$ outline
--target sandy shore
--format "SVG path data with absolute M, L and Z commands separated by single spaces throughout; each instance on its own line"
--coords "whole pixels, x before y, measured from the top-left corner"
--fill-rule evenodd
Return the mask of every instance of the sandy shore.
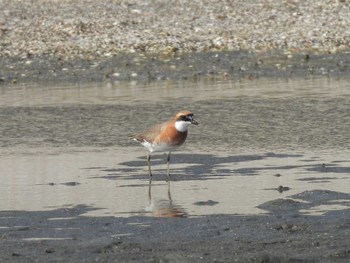
M 274 84 L 274 79 L 242 81 L 241 85 L 224 88 L 217 83 L 208 81 L 207 86 L 163 86 L 166 92 L 162 94 L 160 85 L 136 88 L 131 86 L 101 89 L 97 86 L 91 94 L 88 86 L 80 85 L 71 93 L 71 88 L 55 89 L 50 86 L 13 89 L 4 87 L 1 99 L 13 90 L 13 97 L 0 107 L 0 140 L 1 150 L 0 163 L 1 193 L 0 198 L 3 209 L 0 213 L 0 262 L 259 262 L 348 262 L 350 257 L 350 198 L 348 186 L 350 172 L 348 143 L 350 139 L 348 125 L 350 121 L 348 111 L 349 100 L 348 81 L 326 79 L 318 80 L 283 81 L 272 89 L 266 88 Z M 144 150 L 126 140 L 125 134 L 142 129 L 142 124 L 155 123 L 181 106 L 183 95 L 197 99 L 188 101 L 200 121 L 199 129 L 192 129 L 184 152 L 174 153 L 173 166 L 172 199 L 167 194 L 164 156 L 152 159 L 155 170 L 153 199 L 148 196 L 147 170 Z M 241 214 L 234 207 L 236 202 L 264 210 L 267 214 Z M 143 206 L 131 206 L 121 210 L 124 197 L 134 203 L 147 203 Z M 211 215 L 205 213 L 218 205 L 231 206 L 231 210 L 220 209 Z M 275 192 L 270 201 L 261 201 L 266 192 Z M 197 214 L 185 204 L 198 207 L 205 215 Z M 183 192 L 192 197 L 189 202 L 181 198 Z M 246 198 L 257 200 L 257 204 L 245 203 Z M 75 197 L 57 202 L 67 194 Z M 131 93 L 114 94 L 130 88 Z M 26 204 L 40 206 L 30 210 Z M 113 206 L 103 204 L 106 198 Z M 93 215 L 101 208 L 99 218 Z M 249 155 L 238 149 L 250 150 Z M 175 101 L 169 107 L 168 99 Z M 214 85 L 216 94 L 210 91 Z M 162 215 L 168 218 L 152 217 Z M 242 195 L 234 195 L 241 190 Z M 216 188 L 214 181 L 220 183 Z
M 268 0 L 248 1 L 179 1 L 53 0 L 24 1 L 16 0 L 0 0 L 0 85 L 8 86 L 12 83 L 73 82 L 153 81 L 168 79 L 196 79 L 200 78 L 235 79 L 240 78 L 321 76 L 348 77 L 350 73 L 350 30 L 345 30 L 350 24 L 350 2 L 346 0 L 303 1 L 293 0 L 272 1 Z M 306 191 L 286 199 L 279 199 L 260 205 L 269 214 L 256 216 L 221 215 L 189 218 L 119 217 L 91 217 L 83 215 L 95 208 L 82 205 L 64 209 L 59 208 L 51 211 L 0 211 L 0 261 L 7 262 L 226 262 L 349 262 L 350 254 L 349 209 L 330 211 L 320 216 L 306 215 L 300 212 L 305 208 L 337 202 L 348 207 L 350 198 L 348 194 L 323 190 Z M 23 119 L 16 107 L 4 107 L 3 119 L 15 121 L 10 136 L 23 130 L 16 128 L 17 121 Z M 28 121 L 28 128 L 37 136 L 37 130 L 31 130 L 33 122 Z M 34 106 L 34 113 L 43 109 Z M 26 138 L 20 134 L 14 140 Z M 338 123 L 346 124 L 343 119 Z M 5 139 L 4 146 L 10 141 Z M 344 167 L 346 173 L 350 167 Z

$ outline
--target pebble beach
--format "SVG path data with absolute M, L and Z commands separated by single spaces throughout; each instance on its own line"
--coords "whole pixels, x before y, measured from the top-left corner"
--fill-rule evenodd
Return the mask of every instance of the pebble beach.
M 274 1 L 270 0 L 246 1 L 239 0 L 231 1 L 163 1 L 146 1 L 104 0 L 100 1 L 82 0 L 75 1 L 69 0 L 38 0 L 34 1 L 2 0 L 0 4 L 0 55 L 14 57 L 38 56 L 45 55 L 69 58 L 109 57 L 121 53 L 130 53 L 141 52 L 152 53 L 185 52 L 202 52 L 224 50 L 228 51 L 245 50 L 262 51 L 278 49 L 290 52 L 298 52 L 308 50 L 315 52 L 334 53 L 350 49 L 350 30 L 346 28 L 350 23 L 350 2 L 345 0 L 304 1 L 290 0 Z
M 143 80 L 178 79 L 214 74 L 228 76 L 232 68 L 250 70 L 250 64 L 259 65 L 273 64 L 278 66 L 271 69 L 286 71 L 279 60 L 287 58 L 292 59 L 301 54 L 308 61 L 312 55 L 325 56 L 327 60 L 340 62 L 333 65 L 320 65 L 321 58 L 306 71 L 314 71 L 318 66 L 320 74 L 328 74 L 332 68 L 342 67 L 343 62 L 332 56 L 341 54 L 341 58 L 349 58 L 350 32 L 347 28 L 350 23 L 350 1 L 345 0 L 303 1 L 294 0 L 270 1 L 263 0 L 253 1 L 183 1 L 143 1 L 105 0 L 100 1 L 82 0 L 75 1 L 69 0 L 38 0 L 34 1 L 0 0 L 0 62 L 2 70 L 0 77 L 2 83 L 53 81 L 91 81 L 139 79 Z M 225 52 L 229 54 L 219 71 L 213 68 L 204 70 L 199 67 L 204 63 L 213 64 L 216 58 L 210 55 L 214 52 Z M 247 54 L 249 63 L 243 63 L 243 67 L 229 64 L 236 59 L 236 52 Z M 185 59 L 193 60 L 194 67 L 198 66 L 194 73 L 174 58 L 180 56 Z M 267 56 L 261 60 L 271 60 L 271 52 L 277 52 L 279 58 L 264 64 L 256 56 Z M 145 68 L 149 69 L 150 74 L 144 75 Z M 162 63 L 173 60 L 170 66 Z M 338 68 L 336 72 L 343 72 L 344 68 Z M 186 73 L 169 74 L 175 71 Z M 96 69 L 101 73 L 96 75 Z M 300 71 L 305 72 L 304 66 Z M 300 66 L 290 65 L 296 68 Z

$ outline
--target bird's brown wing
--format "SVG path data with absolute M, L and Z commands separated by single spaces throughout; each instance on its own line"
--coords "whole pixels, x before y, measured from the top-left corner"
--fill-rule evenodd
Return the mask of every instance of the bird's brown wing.
M 144 132 L 134 136 L 130 136 L 130 138 L 138 141 L 141 142 L 145 141 L 152 142 L 156 137 L 165 127 L 167 123 L 167 122 L 163 123 L 162 123 L 151 128 Z

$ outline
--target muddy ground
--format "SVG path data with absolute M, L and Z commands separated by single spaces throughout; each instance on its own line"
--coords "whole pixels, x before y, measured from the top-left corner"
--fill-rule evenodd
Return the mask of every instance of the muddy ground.
M 230 51 L 190 53 L 181 54 L 173 53 L 166 55 L 138 53 L 134 54 L 119 54 L 111 58 L 98 58 L 91 60 L 86 60 L 77 58 L 73 60 L 41 56 L 19 58 L 13 57 L 0 57 L 0 85 L 24 83 L 85 83 L 98 82 L 133 81 L 150 82 L 160 80 L 196 80 L 204 77 L 214 79 L 235 79 L 240 78 L 255 79 L 261 77 L 275 77 L 279 78 L 327 76 L 336 77 L 347 77 L 350 73 L 350 52 L 344 52 L 333 54 L 321 54 L 305 51 L 291 55 L 276 51 L 261 52 Z
M 350 258 L 350 210 L 327 211 L 324 215 L 305 215 L 299 210 L 333 202 L 350 206 L 350 194 L 321 190 L 304 192 L 286 199 L 279 199 L 260 205 L 262 209 L 269 211 L 266 215 L 247 216 L 237 215 L 214 215 L 201 217 L 179 218 L 133 217 L 124 218 L 114 217 L 89 217 L 82 214 L 95 208 L 84 205 L 47 211 L 0 211 L 0 262 L 205 262 L 348 262 Z M 214 79 L 225 79 L 271 77 L 296 78 L 313 76 L 347 77 L 350 69 L 348 65 L 350 58 L 349 54 L 325 55 L 316 55 L 300 54 L 289 58 L 281 54 L 269 54 L 257 55 L 252 53 L 223 52 L 219 53 L 198 53 L 171 57 L 166 59 L 145 57 L 141 60 L 134 55 L 127 55 L 99 62 L 77 61 L 56 61 L 34 58 L 29 61 L 2 58 L 1 84 L 9 89 L 12 83 L 82 83 L 125 80 L 151 81 L 165 79 L 195 79 L 208 76 Z M 45 110 L 45 108 L 7 108 L 3 112 L 13 111 L 17 114 L 24 110 Z M 36 136 L 36 132 L 21 136 L 13 125 L 11 134 L 16 134 L 21 138 Z M 18 141 L 4 139 L 2 146 L 17 145 Z M 312 137 L 306 144 L 319 143 L 317 138 Z M 45 135 L 44 144 L 56 143 Z M 32 140 L 26 139 L 22 143 L 30 145 Z M 209 200 L 200 205 L 213 205 Z M 102 144 L 110 139 L 103 136 Z M 72 144 L 80 143 L 80 136 Z M 333 140 L 324 140 L 326 146 Z M 35 145 L 40 147 L 40 142 L 35 140 Z M 274 143 L 265 141 L 267 146 Z M 343 136 L 346 139 L 346 132 L 342 132 Z M 69 134 L 76 134 L 68 129 Z M 54 127 L 52 133 L 57 135 Z
M 92 208 L 83 205 L 68 209 L 59 209 L 47 212 L 1 211 L 1 246 L 0 261 L 5 262 L 177 262 L 348 262 L 350 254 L 350 232 L 349 209 L 327 213 L 321 216 L 304 216 L 298 210 L 317 204 L 321 205 L 330 201 L 335 202 L 342 200 L 350 205 L 350 195 L 327 191 L 308 191 L 297 195 L 290 199 L 279 199 L 263 204 L 261 208 L 268 210 L 270 214 L 257 216 L 219 215 L 194 218 L 168 218 L 134 217 L 125 218 L 105 217 L 88 217 L 80 215 Z M 54 240 L 44 240 L 50 237 Z
M 260 1 L 252 4 L 245 1 L 212 2 L 200 1 L 180 1 L 176 4 L 163 4 L 161 0 L 142 3 L 122 1 L 120 5 L 111 5 L 114 1 L 81 1 L 77 4 L 73 1 L 0 1 L 0 52 L 0 96 L 16 85 L 45 86 L 72 84 L 111 83 L 127 81 L 154 82 L 161 80 L 199 80 L 203 78 L 214 80 L 257 80 L 261 78 L 348 78 L 350 73 L 349 35 L 345 29 L 348 24 L 348 1 Z M 85 214 L 97 208 L 83 204 L 68 208 L 58 208 L 48 211 L 0 211 L 0 262 L 350 262 L 350 194 L 326 190 L 312 190 L 270 201 L 258 206 L 269 213 L 262 215 L 213 215 L 193 217 L 168 218 L 135 216 L 127 217 L 90 217 Z M 228 147 L 269 147 L 294 145 L 311 149 L 321 146 L 325 149 L 348 149 L 348 95 L 334 100 L 325 98 L 296 102 L 294 98 L 275 100 L 277 104 L 259 105 L 259 99 L 249 102 L 238 99 L 226 102 L 226 117 L 241 132 L 228 142 Z M 34 151 L 42 147 L 62 148 L 66 146 L 127 147 L 125 141 L 107 129 L 119 127 L 121 132 L 135 124 L 117 125 L 114 114 L 120 107 L 83 107 L 74 105 L 38 107 L 1 106 L 0 115 L 0 141 L 2 152 L 29 149 Z M 223 127 L 217 122 L 225 111 L 220 100 L 213 103 L 192 104 L 205 121 L 214 127 Z M 120 120 L 125 122 L 135 112 L 143 119 L 157 105 L 157 113 L 172 111 L 183 104 L 178 102 L 169 108 L 164 102 L 160 105 L 149 103 L 146 109 L 120 106 L 124 113 Z M 344 208 L 336 211 L 326 211 L 321 215 L 304 214 L 304 209 L 337 203 Z M 209 135 L 218 144 L 227 141 L 227 126 L 220 138 L 214 128 Z M 216 205 L 214 200 L 204 200 L 196 205 L 204 206 Z M 204 137 L 202 133 L 193 144 L 199 148 Z M 216 116 L 206 114 L 212 107 L 216 107 Z M 345 165 L 340 172 L 349 174 L 349 166 Z M 78 186 L 73 181 L 65 183 L 70 187 Z M 117 44 L 126 46 L 116 53 Z M 198 171 L 191 168 L 193 177 Z M 241 115 L 245 106 L 248 111 Z M 38 122 L 41 126 L 30 125 Z M 276 106 L 279 114 L 276 119 Z
M 350 258 L 350 208 L 350 194 L 326 190 L 313 190 L 264 203 L 258 207 L 269 212 L 264 215 L 216 215 L 192 217 L 181 216 L 176 218 L 145 217 L 141 216 L 121 217 L 91 217 L 84 214 L 97 208 L 86 205 L 83 199 L 81 205 L 70 208 L 59 208 L 49 211 L 0 211 L 0 261 L 5 262 L 208 262 L 348 262 Z M 310 149 L 321 146 L 325 148 L 345 149 L 348 140 L 346 107 L 349 99 L 345 95 L 340 98 L 324 100 L 320 99 L 302 100 L 298 105 L 298 99 L 272 99 L 268 107 L 258 99 L 243 102 L 238 98 L 231 101 L 193 103 L 202 122 L 217 127 L 221 119 L 234 121 L 236 130 L 243 129 L 239 124 L 249 124 L 245 134 L 251 134 L 251 142 L 241 138 L 243 134 L 239 132 L 226 143 L 227 149 L 239 145 L 244 148 L 246 143 L 264 148 L 280 145 L 301 145 Z M 125 132 L 125 128 L 135 128 L 137 120 L 121 128 L 115 120 L 115 112 L 123 112 L 119 116 L 122 120 L 127 119 L 134 106 L 77 106 L 72 105 L 62 108 L 58 106 L 46 107 L 4 107 L 1 111 L 3 121 L 12 125 L 1 129 L 3 136 L 1 142 L 3 149 L 35 149 L 43 146 L 58 147 L 72 146 L 79 147 L 90 145 L 94 141 L 96 147 L 107 147 L 115 145 L 125 146 L 130 145 L 117 135 Z M 301 211 L 309 208 L 331 204 L 340 204 L 344 208 L 336 211 L 327 211 L 321 215 L 308 215 Z M 138 106 L 139 118 L 146 117 L 155 105 L 159 111 L 169 110 L 166 103 Z M 281 119 L 274 119 L 274 130 L 262 117 L 273 115 L 277 108 Z M 189 176 L 179 177 L 175 180 L 189 180 L 204 171 L 190 168 Z M 206 138 L 204 134 L 198 134 L 192 144 L 200 147 L 201 141 Z M 217 136 L 215 143 L 219 144 L 226 141 L 225 128 L 232 126 L 223 126 L 223 137 Z M 135 170 L 135 166 L 145 167 L 144 160 L 130 163 L 129 169 Z M 206 206 L 216 205 L 214 200 L 204 200 L 196 205 Z M 39 133 L 31 123 L 45 126 L 45 132 Z M 206 115 L 210 107 L 216 107 L 217 111 L 214 115 Z M 255 126 L 261 127 L 260 132 L 261 139 L 257 140 Z M 308 127 L 312 127 L 313 133 L 303 137 Z M 344 165 L 340 173 L 348 173 L 349 167 Z M 66 184 L 70 187 L 78 187 L 73 181 Z M 326 115 L 319 114 L 318 105 L 322 108 Z M 331 127 L 337 127 L 337 137 Z M 90 131 L 83 134 L 79 134 L 79 130 Z M 215 130 L 211 130 L 211 138 L 216 134 Z M 141 172 L 136 175 L 143 178 L 145 174 Z M 205 162 L 214 161 L 208 156 Z M 157 120 L 157 116 L 153 116 L 152 122 Z M 337 74 L 341 75 L 343 71 L 337 70 Z M 223 106 L 227 111 L 219 111 Z M 273 75 L 279 72 L 269 71 Z M 110 130 L 117 132 L 111 135 Z M 156 180 L 164 180 L 163 176 Z

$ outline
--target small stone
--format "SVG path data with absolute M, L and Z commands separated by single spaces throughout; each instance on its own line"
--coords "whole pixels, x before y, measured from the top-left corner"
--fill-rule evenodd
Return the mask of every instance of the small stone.
M 44 251 L 49 254 L 50 253 L 54 253 L 55 251 L 56 250 L 52 248 L 48 248 Z

